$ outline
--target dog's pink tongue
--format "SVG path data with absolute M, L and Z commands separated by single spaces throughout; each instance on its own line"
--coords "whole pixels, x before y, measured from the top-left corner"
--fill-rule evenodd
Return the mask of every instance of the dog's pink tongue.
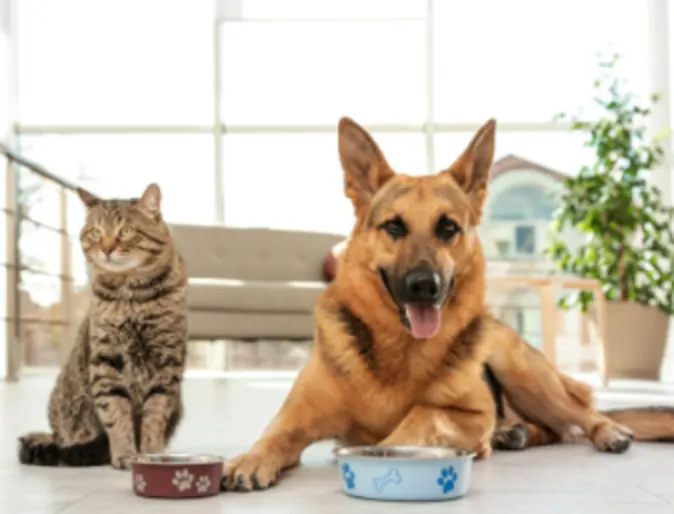
M 405 305 L 405 312 L 410 324 L 410 330 L 416 339 L 425 339 L 434 337 L 440 329 L 441 319 L 440 309 L 435 307 L 412 305 Z

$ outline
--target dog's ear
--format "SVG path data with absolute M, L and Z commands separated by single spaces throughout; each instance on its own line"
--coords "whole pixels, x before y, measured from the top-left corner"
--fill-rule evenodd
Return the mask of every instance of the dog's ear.
M 344 183 L 345 193 L 351 200 L 354 206 L 357 217 L 363 217 L 376 191 L 395 175 L 390 168 L 379 147 L 365 129 L 349 118 L 344 117 L 339 120 L 338 131 L 338 143 L 340 160 L 344 173 Z
M 481 215 L 486 194 L 490 171 L 493 161 L 495 149 L 495 137 L 496 123 L 495 119 L 490 119 L 480 127 L 462 154 L 444 173 L 448 173 L 464 191 L 472 202 L 479 219 Z

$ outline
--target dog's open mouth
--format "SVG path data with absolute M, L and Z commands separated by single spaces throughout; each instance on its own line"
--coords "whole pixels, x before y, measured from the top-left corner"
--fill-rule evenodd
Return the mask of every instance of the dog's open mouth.
M 398 307 L 400 312 L 400 317 L 402 323 L 415 339 L 426 339 L 434 337 L 439 332 L 442 322 L 442 307 L 453 290 L 454 284 L 453 276 L 450 280 L 447 290 L 447 295 L 443 301 L 436 305 L 431 305 L 423 303 L 411 303 L 401 304 L 394 293 L 390 282 L 386 272 L 380 268 L 379 273 L 382 281 L 391 298 Z
M 439 331 L 441 324 L 441 310 L 439 306 L 431 306 L 415 304 L 408 304 L 404 306 L 404 314 L 408 321 L 409 325 L 409 330 L 415 339 L 426 339 L 434 337 Z

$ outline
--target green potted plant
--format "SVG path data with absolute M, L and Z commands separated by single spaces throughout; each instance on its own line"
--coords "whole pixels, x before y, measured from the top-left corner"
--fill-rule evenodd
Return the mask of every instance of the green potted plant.
M 662 134 L 647 141 L 647 124 L 650 108 L 658 100 L 657 95 L 652 95 L 650 105 L 641 105 L 616 74 L 617 56 L 600 60 L 600 76 L 594 83 L 596 94 L 593 102 L 599 109 L 599 116 L 590 122 L 563 113 L 557 117 L 571 121 L 571 129 L 588 135 L 584 144 L 592 150 L 592 163 L 564 181 L 546 251 L 557 268 L 572 275 L 599 280 L 607 300 L 606 372 L 610 378 L 658 379 L 667 340 L 670 316 L 674 313 L 674 209 L 664 204 L 659 189 L 648 182 L 648 173 L 662 163 L 663 150 L 658 140 L 670 134 Z M 593 292 L 581 291 L 562 298 L 560 305 L 567 308 L 578 305 L 583 312 L 593 314 Z

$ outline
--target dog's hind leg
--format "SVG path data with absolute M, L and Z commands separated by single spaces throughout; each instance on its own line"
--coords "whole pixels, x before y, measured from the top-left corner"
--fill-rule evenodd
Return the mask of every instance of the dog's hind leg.
M 593 406 L 591 389 L 586 385 L 560 373 L 546 358 L 541 352 L 522 341 L 514 330 L 497 320 L 493 320 L 489 335 L 492 346 L 492 351 L 488 359 L 488 363 L 502 387 L 513 409 L 525 420 L 534 425 L 541 426 L 557 435 L 560 440 L 576 426 L 580 428 L 598 450 L 613 453 L 622 453 L 629 448 L 632 438 L 631 431 L 601 414 Z
M 548 445 L 558 443 L 561 439 L 558 435 L 544 427 L 526 422 L 519 422 L 511 425 L 499 427 L 494 434 L 492 440 L 492 445 L 494 449 L 501 450 L 521 450 L 532 447 Z
M 560 442 L 561 436 L 543 426 L 532 423 L 523 419 L 512 407 L 506 396 L 502 400 L 503 409 L 500 415 L 498 426 L 492 438 L 492 445 L 494 449 L 501 450 L 522 450 L 530 447 L 554 444 Z

